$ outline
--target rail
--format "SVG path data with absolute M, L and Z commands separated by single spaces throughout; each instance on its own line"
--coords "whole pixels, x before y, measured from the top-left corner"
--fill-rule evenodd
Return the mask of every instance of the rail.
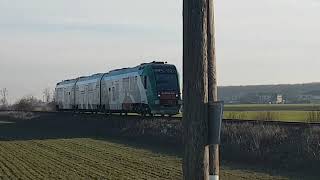
M 174 116 L 173 117 L 161 116 L 143 116 L 135 114 L 121 115 L 118 114 L 120 113 L 115 113 L 111 115 L 99 112 L 100 113 L 88 112 L 79 112 L 65 111 L 61 112 L 55 111 L 25 111 L 5 110 L 0 110 L 0 113 L 9 112 L 19 112 L 43 114 L 53 114 L 58 113 L 73 114 L 77 114 L 92 115 L 92 114 L 105 117 L 114 117 L 133 118 L 139 120 L 145 120 L 149 119 L 156 120 L 161 120 L 182 121 L 182 117 L 178 117 Z M 241 124 L 260 125 L 277 126 L 288 127 L 320 127 L 320 122 L 295 122 L 279 121 L 253 120 L 233 119 L 223 119 L 223 124 L 228 125 L 237 124 Z

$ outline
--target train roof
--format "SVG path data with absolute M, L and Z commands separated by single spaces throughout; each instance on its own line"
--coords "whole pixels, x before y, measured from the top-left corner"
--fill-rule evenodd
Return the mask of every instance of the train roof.
M 162 65 L 168 66 L 172 66 L 171 64 L 167 64 L 167 62 L 151 61 L 153 62 L 147 63 L 143 63 L 135 67 L 133 67 L 118 69 L 112 70 L 106 73 L 99 73 L 88 76 L 84 76 L 73 79 L 65 80 L 58 83 L 56 84 L 58 85 L 62 85 L 79 82 L 82 81 L 86 81 L 94 79 L 101 78 L 104 76 L 107 77 L 119 75 L 129 73 L 138 71 L 142 70 L 146 67 L 151 65 L 152 66 L 156 65 L 157 66 L 164 66 Z
M 86 76 L 80 77 L 78 78 L 78 82 L 91 80 L 94 79 L 99 79 L 106 73 L 96 73 L 98 74 L 94 74 L 90 76 Z
M 76 79 L 67 79 L 69 80 L 64 80 L 56 84 L 59 85 L 64 85 L 74 83 L 78 80 Z
M 167 62 L 153 61 L 154 62 L 147 63 L 143 63 L 135 67 L 127 68 L 118 69 L 112 70 L 105 74 L 107 75 L 104 76 L 108 77 L 109 76 L 113 76 L 129 73 L 139 71 L 144 69 L 145 67 L 150 66 L 174 66 L 170 64 L 167 64 Z

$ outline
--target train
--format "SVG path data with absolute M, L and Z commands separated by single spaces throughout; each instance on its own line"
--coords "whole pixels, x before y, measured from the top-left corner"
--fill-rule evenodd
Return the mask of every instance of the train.
M 174 65 L 163 62 L 152 61 L 154 62 L 140 64 L 135 67 L 118 69 L 103 73 L 94 74 L 90 76 L 85 76 L 67 80 L 63 80 L 56 85 L 54 96 L 57 111 L 79 111 L 113 113 L 137 113 L 144 116 L 148 115 L 152 116 L 154 115 L 171 116 L 179 114 L 182 104 L 180 86 L 178 73 L 176 68 Z

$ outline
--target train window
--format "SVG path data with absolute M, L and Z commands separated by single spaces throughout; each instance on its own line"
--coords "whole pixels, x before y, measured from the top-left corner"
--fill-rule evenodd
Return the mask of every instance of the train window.
M 176 74 L 165 74 L 157 73 L 156 76 L 156 81 L 157 89 L 163 91 L 174 91 L 179 89 L 178 80 Z

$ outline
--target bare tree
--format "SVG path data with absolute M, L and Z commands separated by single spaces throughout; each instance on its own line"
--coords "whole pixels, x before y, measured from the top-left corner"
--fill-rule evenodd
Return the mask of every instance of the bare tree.
M 13 105 L 13 109 L 15 110 L 22 111 L 33 111 L 41 105 L 41 100 L 40 100 L 33 96 L 26 96 L 20 99 Z
M 7 96 L 8 98 L 8 90 L 5 88 L 4 88 L 0 90 L 0 105 L 2 108 L 6 108 L 8 105 Z
M 46 88 L 43 90 L 43 94 L 44 102 L 49 103 L 51 99 L 51 92 L 50 88 Z

